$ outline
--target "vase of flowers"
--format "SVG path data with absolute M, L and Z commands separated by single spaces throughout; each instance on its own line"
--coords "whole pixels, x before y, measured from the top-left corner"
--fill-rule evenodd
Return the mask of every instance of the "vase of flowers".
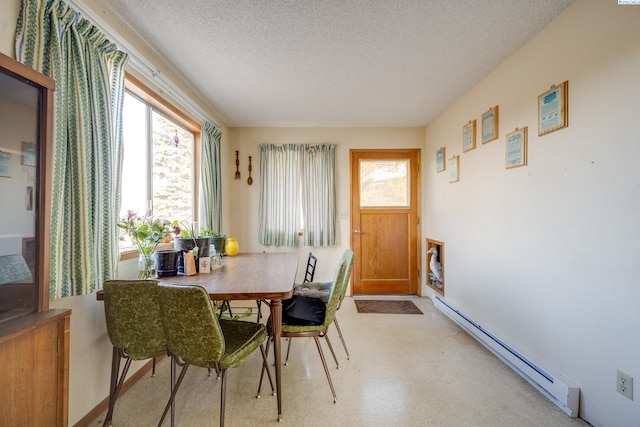
M 154 278 L 156 273 L 156 259 L 155 252 L 158 244 L 165 240 L 169 232 L 168 221 L 154 219 L 149 211 L 142 217 L 138 216 L 134 211 L 128 210 L 127 217 L 118 222 L 117 226 L 122 229 L 129 238 L 132 245 L 139 251 L 138 270 L 138 278 L 143 279 Z

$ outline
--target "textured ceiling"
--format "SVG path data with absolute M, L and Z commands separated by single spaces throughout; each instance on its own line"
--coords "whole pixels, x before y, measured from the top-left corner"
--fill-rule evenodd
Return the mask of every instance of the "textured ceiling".
M 572 0 L 283 0 L 96 0 L 97 4 L 110 13 L 188 82 L 230 127 L 328 126 L 425 126 L 541 30 L 574 1 Z

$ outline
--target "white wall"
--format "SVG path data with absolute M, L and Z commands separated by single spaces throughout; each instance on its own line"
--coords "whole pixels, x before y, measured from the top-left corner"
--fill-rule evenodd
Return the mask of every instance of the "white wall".
M 300 254 L 299 259 L 298 279 L 302 280 L 308 252 L 313 251 L 318 257 L 315 281 L 328 281 L 332 279 L 336 265 L 344 250 L 350 247 L 350 149 L 365 148 L 422 148 L 424 144 L 424 128 L 233 128 L 231 132 L 231 146 L 229 152 L 233 154 L 235 163 L 235 149 L 240 152 L 240 160 L 241 180 L 231 180 L 231 207 L 233 214 L 225 219 L 225 232 L 229 237 L 237 237 L 241 251 L 296 251 Z M 336 174 L 338 225 L 337 245 L 331 248 L 311 247 L 300 247 L 296 248 L 263 246 L 258 243 L 258 219 L 260 182 L 259 175 L 259 147 L 262 143 L 285 144 L 307 144 L 330 143 L 337 144 L 336 155 Z M 247 185 L 248 169 L 248 156 L 252 156 L 253 173 L 253 185 Z
M 430 125 L 426 131 L 427 160 L 424 165 L 425 235 L 445 242 L 446 298 L 464 313 L 532 359 L 557 372 L 581 388 L 581 416 L 596 426 L 638 426 L 640 422 L 640 396 L 631 401 L 616 392 L 616 368 L 640 380 L 640 342 L 637 331 L 640 324 L 640 243 L 640 167 L 640 134 L 637 127 L 640 108 L 640 6 L 618 6 L 615 1 L 578 1 Z M 537 137 L 537 97 L 550 86 L 569 80 L 569 127 L 541 137 Z M 461 148 L 461 127 L 497 103 L 500 107 L 500 138 L 464 154 Z M 504 166 L 505 133 L 526 125 L 529 129 L 529 166 L 506 170 Z M 450 184 L 445 173 L 435 173 L 435 151 L 445 145 L 447 156 L 460 154 L 460 182 Z

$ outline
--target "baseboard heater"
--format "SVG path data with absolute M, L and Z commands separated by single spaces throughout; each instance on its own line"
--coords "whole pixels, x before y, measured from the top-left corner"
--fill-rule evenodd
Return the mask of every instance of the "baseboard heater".
M 488 349 L 503 361 L 567 414 L 572 417 L 578 417 L 579 401 L 579 388 L 572 385 L 558 375 L 540 367 L 516 351 L 504 342 L 452 306 L 437 294 L 433 294 L 434 305 L 446 315 L 469 333 Z

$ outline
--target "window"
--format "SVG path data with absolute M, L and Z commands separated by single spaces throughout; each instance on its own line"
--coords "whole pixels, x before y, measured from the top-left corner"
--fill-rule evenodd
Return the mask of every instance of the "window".
M 127 92 L 125 96 L 123 115 L 123 139 L 124 143 L 122 173 L 121 204 L 120 218 L 126 218 L 129 210 L 143 216 L 150 210 L 156 219 L 183 221 L 190 224 L 193 220 L 196 209 L 195 184 L 195 162 L 194 155 L 199 137 L 199 128 L 191 121 L 154 95 L 138 82 L 134 82 L 131 76 L 127 76 Z M 133 249 L 125 234 L 120 235 L 120 252 Z

